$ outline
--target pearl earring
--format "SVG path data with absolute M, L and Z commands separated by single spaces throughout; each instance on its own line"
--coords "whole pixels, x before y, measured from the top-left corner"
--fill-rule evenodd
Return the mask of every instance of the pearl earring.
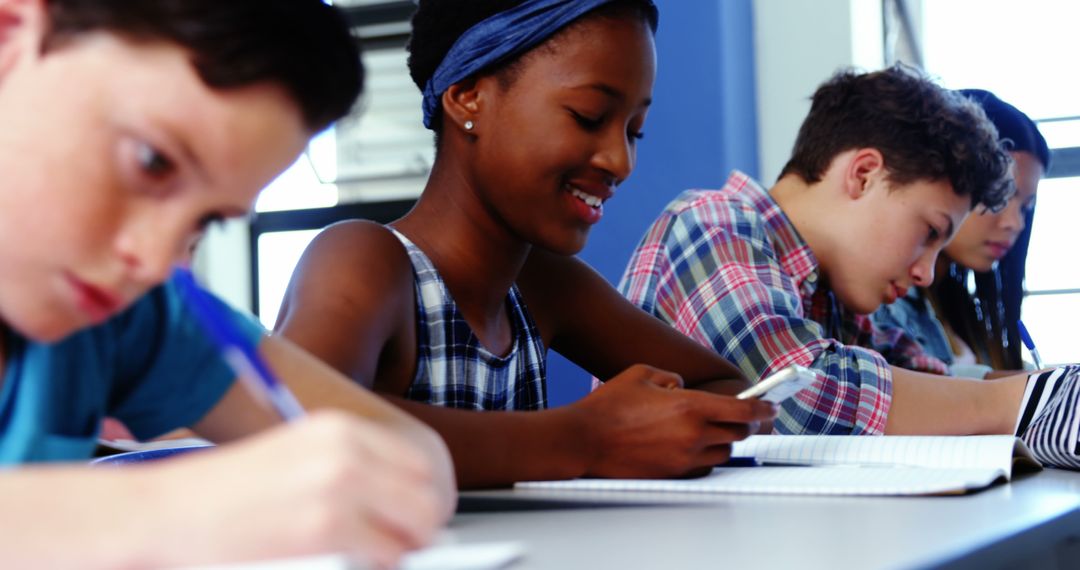
M 466 131 L 471 131 L 474 127 L 474 123 L 472 120 L 468 120 L 464 123 L 464 127 Z

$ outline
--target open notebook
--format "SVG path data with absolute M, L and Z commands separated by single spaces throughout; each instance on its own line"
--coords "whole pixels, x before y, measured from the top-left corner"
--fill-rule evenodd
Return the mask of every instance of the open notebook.
M 491 543 L 459 544 L 449 543 L 432 546 L 406 555 L 397 570 L 498 570 L 506 567 L 523 556 L 525 548 L 521 542 L 493 542 Z M 334 554 L 254 562 L 190 567 L 180 570 L 370 570 L 370 566 L 353 561 L 344 555 Z
M 709 475 L 696 479 L 580 479 L 567 481 L 525 482 L 516 484 L 517 489 L 572 491 L 640 491 L 644 492 L 845 495 L 920 495 L 961 493 L 986 487 L 1000 479 L 1010 480 L 1015 469 L 1038 470 L 1040 466 L 1020 440 L 1008 435 L 976 436 L 825 436 L 766 435 L 751 437 L 734 445 L 733 456 L 757 458 L 763 467 L 718 467 Z

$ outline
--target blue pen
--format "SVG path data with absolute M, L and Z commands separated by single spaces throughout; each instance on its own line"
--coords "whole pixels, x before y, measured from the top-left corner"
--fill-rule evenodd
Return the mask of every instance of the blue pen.
M 1037 369 L 1042 369 L 1043 366 L 1040 355 L 1027 329 L 1021 320 L 1017 321 L 1019 331 L 1023 344 L 1026 346 L 1032 357 L 1035 365 Z
M 188 269 L 176 268 L 173 278 L 185 300 L 188 307 L 214 343 L 218 346 L 224 359 L 255 398 L 272 408 L 287 422 L 303 417 L 305 411 L 287 387 L 279 381 L 257 351 L 257 347 L 243 336 L 232 321 L 232 317 L 199 286 Z
M 719 465 L 721 467 L 754 467 L 761 466 L 761 464 L 755 457 L 747 456 L 731 456 L 727 462 Z

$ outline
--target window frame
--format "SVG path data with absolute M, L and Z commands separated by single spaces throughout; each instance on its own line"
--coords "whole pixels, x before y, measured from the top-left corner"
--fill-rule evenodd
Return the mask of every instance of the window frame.
M 259 244 L 260 237 L 269 233 L 302 230 L 317 230 L 339 221 L 354 219 L 364 219 L 384 224 L 399 218 L 409 211 L 415 203 L 415 198 L 359 202 L 347 201 L 331 207 L 298 209 L 258 212 L 251 217 L 248 227 L 250 310 L 256 316 L 260 315 Z M 409 21 L 417 5 L 410 0 L 396 0 L 352 5 L 338 4 L 338 8 L 344 12 L 350 23 L 353 35 L 365 53 L 385 49 L 400 49 L 406 45 L 409 34 Z

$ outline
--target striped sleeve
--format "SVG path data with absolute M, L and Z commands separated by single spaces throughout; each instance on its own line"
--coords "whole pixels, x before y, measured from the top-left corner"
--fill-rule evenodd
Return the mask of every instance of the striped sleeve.
M 1080 470 L 1080 408 L 1080 366 L 1068 366 L 1041 372 L 1029 376 L 1019 413 L 1015 433 L 1022 438 L 1037 459 L 1044 464 L 1062 468 Z

